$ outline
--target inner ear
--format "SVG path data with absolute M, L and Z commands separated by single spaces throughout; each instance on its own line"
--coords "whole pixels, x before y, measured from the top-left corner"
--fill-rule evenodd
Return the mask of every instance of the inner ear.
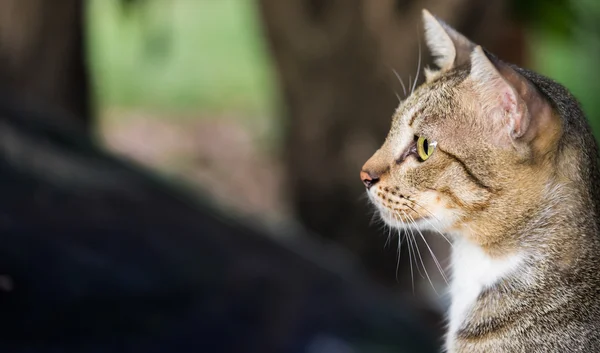
M 514 137 L 526 142 L 536 141 L 541 142 L 552 138 L 554 134 L 561 130 L 561 125 L 560 120 L 554 112 L 553 106 L 535 85 L 508 65 L 498 60 L 491 59 L 500 74 L 513 89 L 520 103 L 523 107 L 524 111 L 520 126 L 516 126 L 513 132 Z
M 517 141 L 530 142 L 551 131 L 558 131 L 560 123 L 553 111 L 552 106 L 543 94 L 526 78 L 520 74 L 511 67 L 492 56 L 488 56 L 481 47 L 477 45 L 471 56 L 471 71 L 470 76 L 475 84 L 475 89 L 478 94 L 486 115 L 496 126 L 500 126 L 505 132 L 498 135 L 501 140 L 513 144 Z
M 428 11 L 423 8 L 423 17 L 425 29 L 425 35 L 427 44 L 433 56 L 436 57 L 435 62 L 440 68 L 443 73 L 455 67 L 470 63 L 470 55 L 475 46 L 472 42 L 448 25 L 434 16 Z

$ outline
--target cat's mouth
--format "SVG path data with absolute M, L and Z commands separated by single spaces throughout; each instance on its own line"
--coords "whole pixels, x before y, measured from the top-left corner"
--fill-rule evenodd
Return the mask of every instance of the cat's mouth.
M 369 197 L 378 210 L 382 219 L 389 225 L 394 227 L 417 226 L 423 221 L 427 220 L 427 216 L 420 212 L 419 212 L 415 203 L 404 197 L 400 197 L 386 196 L 379 193 L 375 195 L 369 192 Z
M 371 190 L 368 192 L 369 198 L 376 207 L 382 220 L 391 227 L 401 230 L 431 231 L 441 233 L 454 229 L 459 216 L 454 212 L 443 205 L 435 194 L 421 193 L 419 200 L 414 195 L 392 194 L 390 188 L 390 192 L 381 193 L 379 190 Z
M 381 217 L 388 225 L 399 228 L 409 226 L 407 227 L 421 228 L 420 224 L 427 221 L 429 217 L 424 217 L 409 209 L 405 209 L 397 208 L 391 210 L 387 208 L 382 209 L 380 206 L 379 210 Z
M 386 187 L 382 185 L 367 191 L 370 200 L 376 207 L 381 219 L 388 225 L 397 229 L 430 230 L 438 232 L 447 228 L 453 224 L 456 219 L 455 215 L 444 207 L 439 201 L 435 194 L 422 193 L 422 197 L 418 198 L 415 195 L 403 193 L 401 188 L 393 187 Z

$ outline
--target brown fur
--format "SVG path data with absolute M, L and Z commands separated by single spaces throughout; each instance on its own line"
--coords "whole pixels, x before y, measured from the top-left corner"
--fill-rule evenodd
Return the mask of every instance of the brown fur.
M 481 293 L 455 337 L 450 337 L 452 352 L 600 352 L 600 256 L 598 195 L 600 178 L 597 147 L 584 116 L 575 99 L 560 85 L 535 73 L 503 63 L 488 53 L 481 57 L 495 68 L 498 80 L 494 81 L 475 74 L 477 64 L 468 61 L 479 48 L 455 32 L 449 32 L 455 43 L 456 56 L 438 60 L 444 64 L 440 71 L 428 73 L 428 80 L 401 104 L 394 115 L 391 129 L 384 145 L 364 164 L 363 171 L 379 178 L 368 194 L 386 222 L 395 226 L 398 219 L 407 222 L 432 217 L 440 218 L 441 231 L 465 239 L 479 246 L 492 258 L 503 258 L 519 251 L 528 254 L 526 265 Z M 422 163 L 413 152 L 414 136 L 422 136 L 439 143 L 432 156 Z M 510 86 L 514 95 L 495 95 Z M 447 25 L 433 29 L 430 38 Z

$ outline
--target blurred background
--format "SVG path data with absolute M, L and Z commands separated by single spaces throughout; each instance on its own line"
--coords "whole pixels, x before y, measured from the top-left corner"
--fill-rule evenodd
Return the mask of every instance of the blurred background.
M 443 327 L 441 317 L 448 304 L 443 294 L 446 285 L 423 243 L 419 242 L 423 262 L 412 259 L 414 267 L 426 267 L 436 291 L 419 271 L 411 278 L 407 245 L 399 253 L 396 236 L 383 227 L 368 204 L 358 174 L 362 165 L 384 140 L 399 96 L 405 95 L 395 70 L 407 85 L 424 80 L 417 70 L 420 50 L 423 64 L 432 65 L 424 42 L 420 9 L 427 9 L 504 60 L 541 72 L 567 86 L 580 100 L 597 136 L 600 132 L 600 101 L 596 96 L 600 88 L 600 2 L 592 0 L 202 0 L 3 0 L 0 4 L 0 87 L 39 110 L 59 114 L 105 150 L 134 165 L 140 165 L 166 185 L 184 185 L 187 195 L 208 204 L 216 213 L 257 230 L 270 240 L 292 236 L 290 229 L 298 230 L 298 236 L 318 248 L 336 249 L 321 256 L 347 261 L 372 284 L 415 312 L 414 316 L 439 340 Z M 427 239 L 442 264 L 447 266 L 448 244 L 432 233 Z
M 396 0 L 365 1 L 285 0 L 147 0 L 143 1 L 89 0 L 86 13 L 87 65 L 91 79 L 90 100 L 95 103 L 94 132 L 108 148 L 145 165 L 172 179 L 194 185 L 199 193 L 216 201 L 230 213 L 267 224 L 297 221 L 326 240 L 334 241 L 359 258 L 375 279 L 390 287 L 413 290 L 406 256 L 397 268 L 397 246 L 384 247 L 388 234 L 377 221 L 363 196 L 363 188 L 357 176 L 359 169 L 383 141 L 397 103 L 396 93 L 404 95 L 393 69 L 408 83 L 415 79 L 420 42 L 424 43 L 420 11 L 424 7 L 506 61 L 539 71 L 566 85 L 581 101 L 596 131 L 600 128 L 600 102 L 595 95 L 600 88 L 600 69 L 595 67 L 600 58 L 600 4 L 595 1 L 528 0 L 524 1 L 418 1 Z M 430 284 L 418 276 L 415 289 L 430 294 Z M 446 253 L 444 241 L 431 237 L 443 261 Z M 431 65 L 425 45 L 420 46 L 426 64 Z M 432 261 L 426 256 L 430 274 L 437 271 Z M 437 283 L 443 291 L 443 282 L 436 276 Z

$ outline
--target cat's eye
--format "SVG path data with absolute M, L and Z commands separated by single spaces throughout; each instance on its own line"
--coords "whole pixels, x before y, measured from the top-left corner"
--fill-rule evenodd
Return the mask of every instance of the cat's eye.
M 427 139 L 423 137 L 418 137 L 417 142 L 417 153 L 420 159 L 423 161 L 427 160 L 433 153 L 435 149 L 435 147 L 437 143 L 435 142 L 430 141 Z

